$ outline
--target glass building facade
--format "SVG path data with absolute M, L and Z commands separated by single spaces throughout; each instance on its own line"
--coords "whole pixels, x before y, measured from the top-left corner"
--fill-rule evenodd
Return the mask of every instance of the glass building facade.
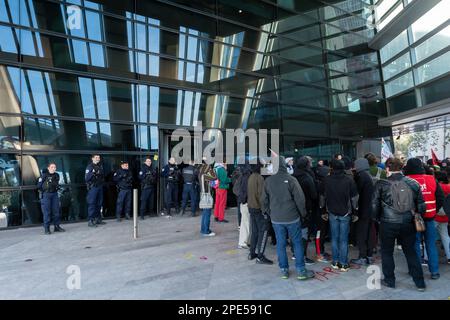
M 406 11 L 413 6 L 417 4 L 422 0 L 381 0 L 376 4 L 377 30 L 379 31 L 391 24 L 392 29 L 396 29 L 397 36 L 380 48 L 380 55 L 389 115 L 394 115 L 450 98 L 450 44 L 450 0 L 441 0 L 432 5 L 419 17 L 410 21 L 407 25 L 400 28 L 396 26 L 396 19 L 402 11 Z
M 146 156 L 162 155 L 164 132 L 180 127 L 191 128 L 200 120 L 205 128 L 279 129 L 281 134 L 280 148 L 285 155 L 303 154 L 327 158 L 340 151 L 354 157 L 357 141 L 390 135 L 390 128 L 378 127 L 378 118 L 388 115 L 378 51 L 369 48 L 368 43 L 375 33 L 376 1 L 368 0 L 327 1 L 303 0 L 204 0 L 0 0 L 0 208 L 8 215 L 8 226 L 40 224 L 42 218 L 36 185 L 41 170 L 50 161 L 56 162 L 62 181 L 60 195 L 63 221 L 78 221 L 86 218 L 86 188 L 84 182 L 84 171 L 92 153 L 102 154 L 108 182 L 105 192 L 104 216 L 114 216 L 115 188 L 109 180 L 122 159 L 128 159 L 135 173 Z M 394 81 L 409 77 L 406 72 L 384 69 Z M 392 61 L 382 54 L 384 67 Z

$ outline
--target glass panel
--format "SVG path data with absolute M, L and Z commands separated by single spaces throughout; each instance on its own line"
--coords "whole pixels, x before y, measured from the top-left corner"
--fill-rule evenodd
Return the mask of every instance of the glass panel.
M 410 54 L 408 51 L 407 53 L 383 67 L 383 75 L 385 80 L 387 80 L 391 78 L 397 74 L 411 67 L 411 63 Z
M 419 67 L 418 67 L 416 71 L 418 76 L 418 83 L 422 83 L 426 81 L 430 80 L 445 73 L 450 72 L 450 51 L 447 51 L 446 53 L 431 61 L 430 61 Z
M 450 45 L 450 26 L 448 26 L 415 48 L 415 52 L 417 61 L 418 62 L 439 51 Z
M 386 83 L 385 86 L 386 96 L 388 97 L 396 94 L 400 92 L 411 88 L 414 86 L 412 72 L 409 72 L 404 75 L 391 81 Z
M 2 115 L 0 118 L 0 149 L 19 150 L 21 149 L 20 143 L 20 139 L 21 117 L 11 117 Z
M 408 42 L 406 30 L 400 34 L 400 35 L 395 38 L 380 50 L 380 53 L 381 59 L 383 63 L 391 58 L 404 49 L 408 47 Z
M 421 88 L 423 103 L 425 105 L 441 100 L 445 99 L 450 98 L 450 90 L 447 88 L 450 88 L 450 77 L 446 77 L 446 78 L 435 81 L 430 83 Z
M 387 16 L 380 22 L 377 28 L 379 30 L 383 29 L 387 24 L 391 21 L 403 10 L 403 6 L 401 2 L 401 0 L 398 6 Z
M 414 42 L 421 38 L 429 32 L 444 22 L 449 19 L 450 5 L 450 1 L 446 0 L 442 0 L 437 4 L 423 16 L 414 22 L 411 26 Z
M 51 119 L 24 117 L 24 139 L 23 150 L 40 150 L 44 151 L 59 150 L 113 150 L 118 151 L 123 150 L 138 151 L 140 147 L 138 142 L 135 137 L 136 127 L 132 125 L 120 124 L 104 122 L 59 120 Z M 148 151 L 150 139 L 144 144 L 140 144 Z
M 6 215 L 6 219 L 7 227 L 18 226 L 22 225 L 22 217 L 21 206 L 20 191 L 17 190 L 15 191 L 0 190 L 0 208 L 5 215 Z M 2 184 L 2 178 L 0 175 L 0 187 Z
M 12 67 L 7 67 L 0 65 L 0 101 L 3 101 L 0 104 L 0 112 L 5 113 L 20 113 L 20 72 L 18 68 Z
M 327 113 L 322 111 L 316 110 L 307 109 L 291 106 L 282 106 L 281 110 L 283 117 L 283 133 L 294 133 L 300 135 L 305 135 L 322 136 L 327 135 L 328 127 L 328 118 Z
M 390 115 L 391 114 L 392 115 L 413 109 L 417 107 L 417 103 L 415 93 L 414 91 L 410 91 L 394 98 L 389 100 Z
M 0 154 L 0 188 L 4 188 L 8 187 L 10 188 L 15 187 L 19 187 L 21 182 L 20 179 L 20 156 L 13 154 Z

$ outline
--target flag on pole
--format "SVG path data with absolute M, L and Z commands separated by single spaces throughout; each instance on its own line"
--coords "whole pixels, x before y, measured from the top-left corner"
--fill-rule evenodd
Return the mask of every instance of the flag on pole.
M 431 147 L 431 151 L 432 157 L 433 165 L 439 165 L 440 163 L 439 158 L 438 160 L 437 156 L 432 148 Z

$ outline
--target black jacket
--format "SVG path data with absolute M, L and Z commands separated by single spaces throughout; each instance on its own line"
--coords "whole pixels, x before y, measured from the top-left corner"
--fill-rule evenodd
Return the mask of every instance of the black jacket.
M 240 167 L 240 171 L 241 177 L 235 182 L 239 184 L 238 187 L 238 195 L 237 197 L 238 203 L 246 204 L 247 202 L 248 188 L 248 180 L 251 174 L 251 169 L 249 165 L 245 165 Z
M 294 223 L 300 220 L 300 216 L 306 217 L 305 200 L 304 194 L 296 178 L 290 175 L 287 170 L 284 158 L 280 156 L 278 172 L 265 180 L 264 189 L 261 199 L 262 208 L 262 212 L 270 215 L 273 223 L 279 223 L 283 224 Z
M 157 173 L 155 169 L 151 166 L 150 167 L 145 164 L 141 167 L 141 171 L 139 173 L 139 179 L 141 183 L 142 188 L 145 189 L 151 188 L 155 186 L 157 182 Z
M 128 190 L 132 189 L 133 185 L 133 179 L 132 174 L 130 170 L 126 170 L 119 168 L 114 174 L 113 179 L 117 186 L 120 190 Z
M 361 171 L 356 174 L 355 179 L 359 196 L 358 207 L 358 213 L 359 217 L 367 218 L 372 217 L 371 213 L 373 212 L 371 207 L 374 190 L 374 186 L 372 178 L 368 171 Z
M 381 222 L 392 223 L 411 223 L 413 216 L 411 212 L 399 213 L 392 207 L 393 199 L 392 201 L 391 185 L 390 181 L 397 181 L 403 179 L 410 186 L 413 191 L 414 200 L 416 208 L 415 207 L 416 212 L 422 215 L 426 212 L 426 207 L 419 184 L 411 178 L 406 177 L 400 173 L 395 173 L 386 180 L 381 179 L 376 182 L 372 203 L 372 212 L 374 217 Z
M 294 176 L 298 181 L 303 191 L 305 198 L 305 206 L 307 211 L 309 212 L 313 209 L 313 205 L 318 199 L 318 194 L 316 184 L 310 173 L 307 170 L 303 169 L 296 168 L 294 172 Z
M 352 213 L 352 209 L 358 209 L 358 194 L 356 185 L 353 178 L 346 174 L 345 174 L 344 170 L 333 170 L 332 174 L 325 178 L 325 183 L 324 185 L 325 189 L 326 207 L 328 212 L 340 216 L 344 216 Z

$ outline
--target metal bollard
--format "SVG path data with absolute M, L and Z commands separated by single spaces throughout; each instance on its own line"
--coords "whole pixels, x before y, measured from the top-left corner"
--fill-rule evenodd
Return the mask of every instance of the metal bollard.
M 138 214 L 138 191 L 137 189 L 133 189 L 133 238 L 136 239 L 137 239 L 138 235 L 138 228 L 137 224 Z

